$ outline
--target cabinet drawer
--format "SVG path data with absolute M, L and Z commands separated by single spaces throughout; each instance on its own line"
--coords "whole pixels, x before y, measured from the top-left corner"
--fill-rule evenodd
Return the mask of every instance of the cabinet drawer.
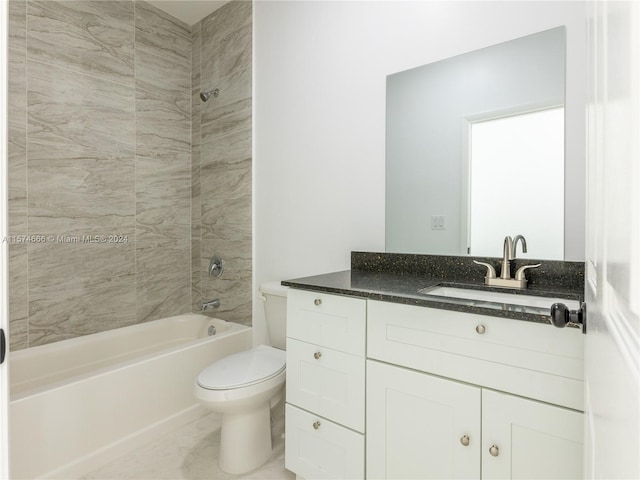
M 287 343 L 287 364 L 286 397 L 288 402 L 358 431 L 364 432 L 365 376 L 365 358 L 288 338 Z
M 287 302 L 287 336 L 293 338 L 353 354 L 364 356 L 365 352 L 366 317 L 366 299 L 291 289 L 288 293 Z
M 285 467 L 306 479 L 364 479 L 364 435 L 352 431 L 323 418 L 287 404 L 286 409 Z
M 579 329 L 558 329 L 550 325 L 443 310 L 373 301 L 368 302 L 368 357 L 476 384 L 507 391 L 580 410 L 583 410 L 583 336 Z

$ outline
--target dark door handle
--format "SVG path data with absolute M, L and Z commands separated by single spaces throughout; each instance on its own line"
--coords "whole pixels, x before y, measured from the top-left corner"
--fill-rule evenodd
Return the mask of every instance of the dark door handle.
M 4 363 L 6 352 L 6 339 L 4 329 L 0 329 L 0 364 Z
M 553 325 L 559 328 L 564 328 L 569 323 L 576 323 L 582 325 L 582 329 L 583 333 L 586 333 L 586 303 L 582 302 L 578 310 L 570 310 L 564 303 L 555 303 L 551 306 L 550 311 L 551 318 Z

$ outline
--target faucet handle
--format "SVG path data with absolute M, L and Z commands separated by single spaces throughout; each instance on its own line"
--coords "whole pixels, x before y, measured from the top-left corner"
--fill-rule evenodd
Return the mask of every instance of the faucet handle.
M 487 268 L 487 272 L 485 278 L 486 279 L 495 279 L 496 277 L 496 272 L 494 266 L 488 263 L 475 260 L 473 260 L 474 263 L 480 265 L 484 266 Z
M 534 268 L 541 266 L 540 262 L 539 264 L 531 265 L 526 265 L 521 267 L 516 271 L 515 275 L 515 279 L 518 280 L 525 280 L 525 272 L 527 269 Z

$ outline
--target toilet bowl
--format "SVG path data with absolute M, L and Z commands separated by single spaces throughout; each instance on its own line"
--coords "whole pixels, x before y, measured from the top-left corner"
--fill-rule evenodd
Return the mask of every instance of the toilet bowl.
M 222 414 L 220 449 L 218 463 L 221 470 L 233 474 L 242 474 L 255 469 L 267 461 L 272 453 L 270 410 L 281 401 L 284 393 L 286 354 L 284 350 L 286 318 L 286 287 L 282 287 L 278 282 L 260 286 L 262 298 L 265 302 L 265 310 L 272 344 L 276 346 L 259 345 L 249 350 L 231 355 L 215 362 L 201 372 L 194 383 L 194 394 L 200 403 L 211 410 Z
M 201 372 L 197 379 L 194 389 L 195 396 L 205 407 L 222 414 L 219 466 L 225 472 L 235 474 L 245 473 L 258 467 L 268 460 L 272 452 L 270 414 L 271 408 L 281 400 L 285 381 L 285 352 L 269 346 L 261 345 L 250 350 L 234 354 L 217 361 Z

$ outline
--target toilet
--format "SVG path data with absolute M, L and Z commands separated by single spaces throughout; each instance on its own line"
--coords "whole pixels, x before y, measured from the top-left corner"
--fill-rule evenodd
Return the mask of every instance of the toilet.
M 271 345 L 260 345 L 249 350 L 233 354 L 215 362 L 202 371 L 197 377 L 194 387 L 194 393 L 199 402 L 209 409 L 222 414 L 220 449 L 218 463 L 221 470 L 233 474 L 247 473 L 265 463 L 272 454 L 270 412 L 282 399 L 284 391 L 286 354 L 284 350 L 286 341 L 286 297 L 288 287 L 281 286 L 278 281 L 260 285 Z

